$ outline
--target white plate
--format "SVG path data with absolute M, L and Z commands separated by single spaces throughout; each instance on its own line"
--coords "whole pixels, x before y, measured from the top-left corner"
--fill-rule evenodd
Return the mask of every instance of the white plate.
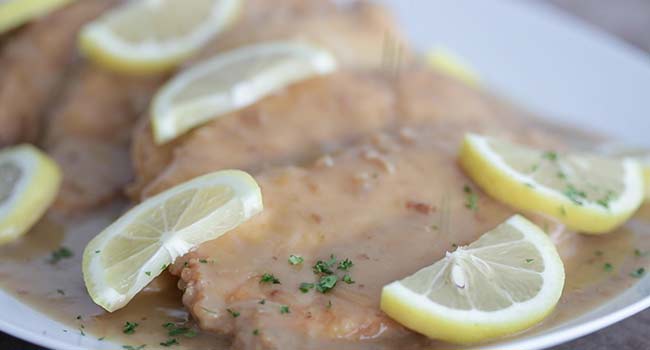
M 476 68 L 488 87 L 535 112 L 566 123 L 590 127 L 628 141 L 649 146 L 650 115 L 650 60 L 640 52 L 608 36 L 534 1 L 528 0 L 381 0 L 395 8 L 407 32 L 419 48 L 425 49 L 441 45 L 458 53 Z M 541 349 L 574 339 L 619 321 L 650 306 L 650 276 L 646 276 L 635 286 L 605 305 L 578 318 L 549 330 L 481 348 L 497 350 L 526 350 Z M 54 321 L 22 304 L 6 293 L 0 292 L 0 330 L 34 343 L 56 350 L 119 349 L 121 345 L 95 341 L 90 337 L 82 337 L 74 332 L 61 332 L 66 326 Z M 93 229 L 82 225 L 78 229 Z

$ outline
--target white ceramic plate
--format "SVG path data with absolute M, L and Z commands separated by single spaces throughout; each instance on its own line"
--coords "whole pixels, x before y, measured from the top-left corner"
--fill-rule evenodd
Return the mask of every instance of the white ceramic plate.
M 441 45 L 461 55 L 480 73 L 484 83 L 491 89 L 537 113 L 565 123 L 584 126 L 607 133 L 631 143 L 650 145 L 647 135 L 650 131 L 650 99 L 647 94 L 650 89 L 650 60 L 640 52 L 599 31 L 577 22 L 537 1 L 527 0 L 380 0 L 395 9 L 408 33 L 418 48 L 425 49 Z M 497 350 L 526 350 L 541 349 L 574 339 L 619 321 L 650 306 L 650 276 L 646 276 L 635 286 L 605 305 L 569 322 L 548 330 L 481 348 Z M 54 321 L 22 304 L 6 293 L 0 292 L 0 330 L 48 348 L 61 350 L 104 349 L 120 349 L 120 345 L 94 341 L 91 337 L 82 337 L 74 332 L 61 332 L 66 326 Z M 79 226 L 80 230 L 92 229 L 98 231 L 106 222 L 94 222 Z

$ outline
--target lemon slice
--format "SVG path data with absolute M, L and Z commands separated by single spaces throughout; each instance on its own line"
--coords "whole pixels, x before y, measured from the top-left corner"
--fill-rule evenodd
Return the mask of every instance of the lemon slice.
M 4 33 L 40 16 L 58 8 L 72 1 L 73 0 L 8 0 L 4 1 L 0 1 L 0 34 Z
M 31 145 L 22 145 L 0 151 L 0 244 L 10 242 L 28 231 L 33 225 L 46 211 L 55 198 L 61 182 L 61 172 L 58 166 L 53 160 Z
M 646 196 L 645 198 L 646 202 L 650 202 L 650 149 L 642 146 L 632 146 L 622 143 L 615 142 L 611 143 L 607 143 L 602 146 L 600 150 L 605 155 L 616 157 L 628 157 L 636 159 L 640 162 L 644 170 Z
M 141 290 L 177 258 L 203 242 L 215 239 L 244 222 L 261 211 L 263 207 L 260 189 L 254 179 L 246 173 L 238 170 L 226 170 L 205 175 L 184 183 L 148 199 L 130 210 L 89 242 L 84 251 L 82 266 L 85 284 L 94 302 L 110 312 L 114 311 L 124 306 Z
M 192 128 L 212 119 L 222 116 L 227 113 L 252 104 L 273 92 L 298 81 L 318 75 L 326 74 L 335 70 L 337 66 L 335 59 L 329 52 L 306 43 L 275 41 L 243 47 L 214 57 L 179 74 L 162 88 L 155 97 L 152 103 L 152 124 L 156 143 L 163 143 L 171 140 Z
M 430 67 L 435 69 L 459 80 L 470 86 L 476 87 L 480 85 L 480 80 L 479 76 L 471 66 L 463 59 L 449 50 L 441 47 L 440 47 L 427 51 L 426 60 Z
M 85 26 L 80 33 L 80 47 L 85 54 L 98 63 L 116 71 L 134 74 L 148 74 L 162 72 L 172 69 L 229 26 L 238 15 L 242 0 L 197 0 L 189 1 L 167 0 L 143 0 L 129 2 L 113 10 Z
M 479 342 L 515 333 L 526 329 L 539 322 L 553 310 L 562 293 L 565 277 L 563 264 L 554 245 L 542 230 L 521 216 L 515 215 L 495 229 L 484 234 L 480 239 L 466 247 L 460 247 L 437 262 L 404 279 L 391 283 L 383 288 L 381 296 L 381 309 L 393 318 L 407 327 L 435 339 L 464 344 Z
M 462 166 L 471 178 L 493 197 L 518 209 L 544 214 L 554 217 L 571 229 L 585 233 L 605 233 L 611 231 L 625 222 L 641 206 L 644 195 L 644 182 L 642 168 L 639 162 L 631 158 L 618 159 L 582 154 L 560 153 L 549 150 L 537 150 L 495 139 L 472 134 L 467 134 L 461 149 L 460 160 Z

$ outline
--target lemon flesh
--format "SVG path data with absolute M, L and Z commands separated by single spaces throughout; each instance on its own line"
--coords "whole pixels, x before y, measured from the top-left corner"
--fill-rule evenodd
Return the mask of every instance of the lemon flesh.
M 4 33 L 30 21 L 31 20 L 63 6 L 66 4 L 71 2 L 73 0 L 9 0 L 5 1 L 0 1 L 0 34 Z
M 179 74 L 159 90 L 152 103 L 152 125 L 156 143 L 164 143 L 203 123 L 254 103 L 272 92 L 299 81 L 318 75 L 326 74 L 335 70 L 337 65 L 333 56 L 325 50 L 305 43 L 277 41 L 248 46 L 218 55 Z
M 61 172 L 58 166 L 53 160 L 31 145 L 21 145 L 0 151 L 0 244 L 12 241 L 24 234 L 42 217 L 56 197 L 61 181 Z
M 460 247 L 437 262 L 404 279 L 391 283 L 383 288 L 381 298 L 381 309 L 404 326 L 432 338 L 454 343 L 466 344 L 480 342 L 515 333 L 527 329 L 544 319 L 554 308 L 562 293 L 565 277 L 563 264 L 554 245 L 542 230 L 521 216 L 515 215 L 495 229 L 484 234 L 480 239 L 466 247 Z
M 461 81 L 470 86 L 475 87 L 480 85 L 480 81 L 479 74 L 467 63 L 460 57 L 449 50 L 441 47 L 427 51 L 426 60 L 429 66 L 437 70 Z
M 241 0 L 197 0 L 189 1 L 167 0 L 143 0 L 128 2 L 120 7 L 111 11 L 85 26 L 80 33 L 80 48 L 86 55 L 98 63 L 110 69 L 120 72 L 140 75 L 164 72 L 172 69 L 199 49 L 211 39 L 228 27 L 236 18 L 241 5 Z
M 83 258 L 83 272 L 85 284 L 93 301 L 108 311 L 112 312 L 126 305 L 135 295 L 179 257 L 205 241 L 215 239 L 236 227 L 261 211 L 263 207 L 260 189 L 254 179 L 246 173 L 238 170 L 225 170 L 202 176 L 177 186 L 148 199 L 130 210 L 98 235 L 85 248 Z
M 642 167 L 638 161 L 631 158 L 617 159 L 591 155 L 564 153 L 534 149 L 504 141 L 473 134 L 467 134 L 464 140 L 460 155 L 460 162 L 467 174 L 491 196 L 518 209 L 547 215 L 555 218 L 571 229 L 584 233 L 607 233 L 621 225 L 630 218 L 642 203 L 645 191 Z

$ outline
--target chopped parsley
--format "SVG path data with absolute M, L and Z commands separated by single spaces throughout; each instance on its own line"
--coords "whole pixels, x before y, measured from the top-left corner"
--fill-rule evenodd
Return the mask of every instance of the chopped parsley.
M 341 280 L 347 284 L 352 284 L 356 282 L 351 278 L 351 276 L 349 274 L 345 274 Z
M 163 327 L 164 328 L 168 330 L 168 336 L 172 337 L 175 336 L 182 335 L 189 338 L 196 336 L 198 334 L 193 329 L 186 327 L 179 326 L 173 323 L 169 322 L 162 325 Z
M 147 276 L 151 276 L 151 272 L 149 271 L 145 271 L 145 273 Z
M 609 209 L 609 204 L 612 200 L 616 198 L 615 194 L 612 190 L 608 191 L 604 198 L 599 199 L 595 202 L 598 204 L 606 208 L 607 209 Z
M 64 296 L 65 294 L 64 290 L 60 289 L 58 289 L 55 291 L 59 294 Z
M 135 333 L 136 328 L 140 325 L 139 324 L 135 322 L 132 322 L 126 321 L 125 325 L 123 327 L 123 333 L 126 334 L 131 334 Z
M 302 264 L 304 261 L 303 257 L 302 257 L 298 255 L 293 255 L 293 254 L 289 256 L 288 260 L 289 264 L 294 265 Z
M 558 159 L 558 155 L 557 152 L 551 151 L 547 151 L 542 154 L 542 158 L 552 161 L 556 161 Z
M 233 310 L 229 308 L 227 308 L 226 311 L 231 314 L 232 317 L 235 318 L 239 317 L 240 316 L 240 312 Z
M 349 259 L 347 258 L 339 262 L 338 267 L 339 270 L 347 271 L 354 265 L 352 261 Z
M 531 172 L 536 172 L 539 168 L 540 165 L 539 164 L 535 164 L 531 166 L 530 171 Z
M 260 279 L 260 283 L 265 283 L 280 284 L 280 281 L 272 274 L 268 273 L 264 273 Z
M 315 287 L 314 283 L 308 283 L 304 282 L 300 284 L 299 289 L 302 293 L 307 293 L 312 289 Z
M 281 305 L 283 306 L 280 306 L 280 314 L 289 314 L 290 312 L 289 306 L 285 305 Z
M 613 270 L 613 265 L 610 263 L 608 262 L 603 265 L 604 272 L 605 271 L 609 272 Z
M 604 254 L 604 252 L 600 250 L 598 250 L 593 253 L 597 256 L 603 256 Z
M 141 350 L 145 348 L 147 346 L 144 344 L 139 346 L 123 345 L 122 347 L 123 349 L 128 350 Z
M 262 305 L 263 305 L 267 302 L 266 301 L 265 299 L 261 299 L 258 303 Z
M 331 300 L 329 300 L 327 305 L 326 306 L 327 309 L 331 309 L 332 308 L 332 304 Z
M 203 264 L 208 263 L 208 260 L 206 259 L 199 259 L 199 262 Z
M 466 200 L 465 207 L 471 210 L 476 211 L 478 210 L 478 197 L 476 193 L 474 193 L 470 186 L 466 185 L 465 185 L 463 189 L 466 194 Z
M 159 343 L 161 346 L 168 347 L 174 345 L 179 345 L 179 343 L 176 338 L 171 338 L 167 340 L 167 341 Z
M 313 267 L 313 272 L 316 274 L 324 274 L 329 275 L 333 274 L 332 268 L 336 263 L 336 259 L 334 255 L 332 253 L 329 260 L 325 261 L 321 260 L 317 261 L 315 265 Z
M 99 254 L 101 251 L 102 250 L 95 250 L 95 254 Z
M 635 249 L 634 253 L 636 257 L 645 257 L 650 255 L 650 251 L 646 251 L 644 252 L 639 249 Z
M 327 276 L 322 276 L 318 282 L 315 287 L 317 291 L 321 292 L 322 293 L 326 293 L 336 286 L 337 280 L 338 282 L 338 277 L 335 275 L 325 275 Z
M 558 171 L 556 174 L 557 178 L 561 179 L 565 179 L 567 178 L 566 174 L 562 171 Z
M 254 329 L 252 332 L 253 335 L 255 336 L 259 335 L 259 331 L 258 329 Z
M 534 262 L 535 259 L 528 258 L 524 260 L 526 261 L 525 262 L 530 264 L 530 263 Z
M 50 264 L 56 264 L 60 261 L 64 259 L 71 258 L 73 255 L 73 253 L 69 248 L 62 246 L 61 247 L 51 253 L 51 255 L 49 261 Z
M 163 271 L 170 265 L 168 264 L 163 264 L 161 267 L 161 271 Z
M 637 278 L 641 278 L 645 273 L 645 268 L 642 267 L 635 270 L 631 273 L 630 274 L 631 277 Z
M 584 191 L 577 190 L 573 185 L 569 184 L 563 193 L 572 201 L 576 204 L 581 205 L 583 205 L 584 200 L 586 199 L 586 195 Z

